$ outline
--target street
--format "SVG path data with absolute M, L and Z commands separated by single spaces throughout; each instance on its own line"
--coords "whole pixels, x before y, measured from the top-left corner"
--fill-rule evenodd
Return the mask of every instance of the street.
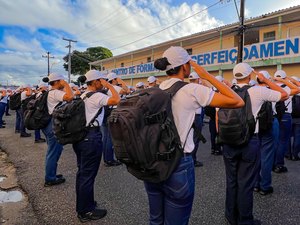
M 3 117 L 7 124 L 5 129 L 0 129 L 0 148 L 8 154 L 8 161 L 12 163 L 16 169 L 16 173 L 19 187 L 26 193 L 29 203 L 18 215 L 15 219 L 17 224 L 37 224 L 54 225 L 81 224 L 76 216 L 75 207 L 75 185 L 76 161 L 72 146 L 66 145 L 59 162 L 58 171 L 66 177 L 66 184 L 44 188 L 44 162 L 46 150 L 46 143 L 34 144 L 34 131 L 31 138 L 20 138 L 18 134 L 14 134 L 14 124 L 15 116 Z M 102 161 L 95 184 L 95 198 L 100 206 L 109 210 L 107 215 L 103 220 L 87 223 L 88 224 L 119 225 L 143 225 L 148 224 L 148 207 L 147 198 L 143 183 L 128 173 L 124 165 L 116 167 L 105 167 Z M 225 178 L 224 165 L 222 156 L 215 156 L 210 154 L 208 124 L 205 124 L 203 132 L 208 142 L 200 145 L 198 152 L 198 159 L 204 163 L 204 167 L 195 168 L 196 178 L 196 190 L 192 214 L 190 220 L 191 225 L 219 225 L 226 224 L 224 217 L 225 189 Z M 263 225 L 298 225 L 300 220 L 300 178 L 299 174 L 300 168 L 300 161 L 285 161 L 289 172 L 284 174 L 273 174 L 273 181 L 274 193 L 265 197 L 254 192 L 254 218 L 261 220 Z M 5 219 L 5 214 L 0 216 Z M 5 224 L 11 224 L 8 220 Z

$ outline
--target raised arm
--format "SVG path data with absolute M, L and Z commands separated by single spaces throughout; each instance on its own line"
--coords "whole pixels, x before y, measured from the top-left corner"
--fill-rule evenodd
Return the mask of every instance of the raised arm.
M 237 94 L 229 87 L 225 84 L 217 80 L 214 76 L 210 74 L 202 67 L 192 60 L 189 61 L 191 65 L 202 80 L 203 79 L 209 81 L 213 86 L 219 90 L 219 93 L 215 93 L 210 104 L 210 106 L 214 107 L 227 108 L 236 108 L 243 107 L 244 105 L 244 101 L 240 98 L 238 94 Z

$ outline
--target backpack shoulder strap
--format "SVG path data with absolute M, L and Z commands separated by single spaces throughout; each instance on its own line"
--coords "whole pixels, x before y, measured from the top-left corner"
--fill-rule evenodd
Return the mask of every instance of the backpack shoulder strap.
M 171 95 L 172 98 L 177 92 L 178 91 L 184 86 L 188 84 L 187 82 L 179 81 L 175 82 L 170 88 L 163 90 L 165 91 Z

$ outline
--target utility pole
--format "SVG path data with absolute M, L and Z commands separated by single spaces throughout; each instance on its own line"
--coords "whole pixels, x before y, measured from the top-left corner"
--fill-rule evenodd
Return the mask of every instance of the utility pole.
M 69 48 L 68 61 L 68 81 L 70 84 L 71 69 L 71 42 L 72 42 L 76 43 L 77 41 L 65 38 L 61 38 L 64 40 L 69 42 L 69 45 L 66 46 L 66 48 Z
M 49 67 L 50 62 L 50 58 L 54 58 L 54 56 L 50 56 L 50 52 L 48 50 L 47 55 L 42 55 L 43 58 L 47 58 L 48 64 L 48 77 L 50 73 L 50 65 Z
M 244 33 L 245 29 L 244 22 L 244 14 L 245 4 L 245 0 L 241 0 L 240 5 L 240 11 L 239 20 L 240 24 L 239 29 L 239 41 L 238 50 L 237 63 L 239 63 L 243 61 L 243 56 L 244 38 Z

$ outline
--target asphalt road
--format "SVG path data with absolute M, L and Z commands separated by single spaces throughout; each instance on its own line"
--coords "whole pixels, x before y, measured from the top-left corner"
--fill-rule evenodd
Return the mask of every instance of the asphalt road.
M 19 185 L 28 196 L 29 204 L 19 215 L 17 224 L 31 224 L 56 225 L 81 224 L 76 217 L 75 206 L 75 177 L 76 171 L 75 156 L 71 146 L 65 146 L 63 153 L 59 162 L 58 172 L 63 174 L 67 180 L 64 184 L 47 188 L 43 187 L 44 181 L 44 162 L 46 150 L 46 144 L 34 144 L 34 138 L 20 138 L 18 134 L 14 134 L 14 116 L 8 117 L 3 116 L 7 123 L 6 128 L 0 130 L 0 146 L 8 155 L 9 160 L 16 166 Z M 102 162 L 95 184 L 95 198 L 100 206 L 104 207 L 109 211 L 105 219 L 85 224 L 122 225 L 141 225 L 148 224 L 148 208 L 146 192 L 144 190 L 143 183 L 127 173 L 125 165 L 106 169 Z M 202 143 L 198 152 L 198 158 L 204 163 L 204 167 L 196 168 L 196 191 L 190 224 L 199 225 L 219 225 L 226 224 L 224 218 L 225 186 L 225 174 L 222 156 L 214 156 L 210 154 L 210 147 L 208 143 L 204 145 Z M 289 173 L 283 174 L 273 174 L 273 180 L 274 194 L 267 196 L 261 196 L 255 192 L 254 207 L 254 216 L 265 225 L 296 225 L 300 223 L 300 162 L 286 161 Z M 204 125 L 204 135 L 208 140 L 208 124 Z

